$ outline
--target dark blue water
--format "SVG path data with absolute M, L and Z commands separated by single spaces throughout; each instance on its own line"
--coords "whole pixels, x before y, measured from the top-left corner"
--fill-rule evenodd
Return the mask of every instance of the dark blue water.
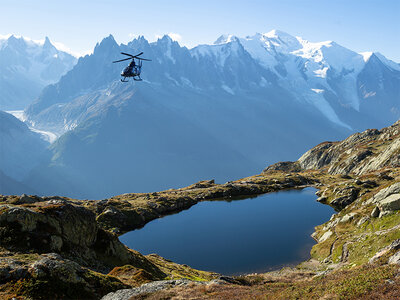
M 212 201 L 202 202 L 185 211 L 154 220 L 141 229 L 129 232 L 121 236 L 120 240 L 129 247 L 145 254 L 156 253 L 175 262 L 188 265 L 196 269 L 207 270 L 229 275 L 245 273 L 266 271 L 288 265 L 294 265 L 309 258 L 309 254 L 314 241 L 310 236 L 315 226 L 327 221 L 334 212 L 331 207 L 318 203 L 314 194 L 316 190 L 312 188 L 301 190 L 281 191 L 243 200 L 225 201 Z

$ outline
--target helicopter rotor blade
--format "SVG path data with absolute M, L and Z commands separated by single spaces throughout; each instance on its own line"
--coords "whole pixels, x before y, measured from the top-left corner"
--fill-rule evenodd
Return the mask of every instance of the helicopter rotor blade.
M 153 61 L 149 59 L 140 58 L 137 57 L 138 60 L 149 61 Z
M 112 62 L 115 63 L 120 62 L 133 59 L 134 58 L 125 58 L 125 59 L 114 61 Z
M 136 57 L 141 55 L 145 52 L 140 52 L 140 53 L 136 55 L 132 55 L 128 53 L 122 52 L 121 53 L 121 54 L 126 55 L 132 57 Z
M 132 55 L 124 52 L 120 52 L 121 54 L 126 55 L 131 57 L 135 57 Z

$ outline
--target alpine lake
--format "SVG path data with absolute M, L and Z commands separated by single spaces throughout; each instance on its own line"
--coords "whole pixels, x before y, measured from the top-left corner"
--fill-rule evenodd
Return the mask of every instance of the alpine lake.
M 315 188 L 307 188 L 300 190 L 288 190 L 265 194 L 250 198 L 226 201 L 207 201 L 201 202 L 184 211 L 151 221 L 142 228 L 132 231 L 120 236 L 120 240 L 127 246 L 144 254 L 156 253 L 165 258 L 181 264 L 185 264 L 197 269 L 216 272 L 227 275 L 235 275 L 270 271 L 286 266 L 293 266 L 309 258 L 311 249 L 315 242 L 311 237 L 314 227 L 328 221 L 334 211 L 332 207 L 316 202 Z

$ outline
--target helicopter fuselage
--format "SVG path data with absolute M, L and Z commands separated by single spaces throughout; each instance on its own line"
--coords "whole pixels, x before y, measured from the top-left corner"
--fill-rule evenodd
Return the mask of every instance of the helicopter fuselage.
M 124 79 L 131 77 L 135 80 L 137 81 L 141 81 L 142 79 L 140 78 L 141 70 L 141 64 L 136 64 L 134 60 L 132 60 L 129 65 L 125 68 L 123 70 L 121 73 L 121 76 L 125 78 L 120 80 L 124 82 L 127 81 Z
M 120 76 L 129 77 L 139 76 L 141 72 L 141 66 L 137 65 L 133 60 L 126 68 L 124 68 Z
M 142 81 L 141 77 L 140 77 L 142 65 L 142 61 L 151 61 L 151 60 L 138 57 L 144 53 L 142 52 L 136 55 L 135 56 L 128 53 L 122 52 L 120 53 L 130 57 L 121 60 L 113 61 L 113 63 L 117 63 L 122 61 L 131 60 L 131 61 L 127 67 L 122 70 L 121 75 L 123 78 L 120 80 L 123 82 L 127 82 L 129 81 L 125 79 L 131 77 L 136 81 Z

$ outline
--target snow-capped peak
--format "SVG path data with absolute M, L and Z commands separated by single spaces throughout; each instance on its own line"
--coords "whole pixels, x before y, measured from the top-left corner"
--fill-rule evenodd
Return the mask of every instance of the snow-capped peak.
M 34 51 L 34 49 L 47 49 L 56 52 L 64 52 L 75 57 L 80 56 L 73 53 L 66 47 L 62 43 L 54 42 L 52 43 L 47 36 L 43 39 L 36 40 L 31 38 L 12 34 L 6 35 L 0 35 L 0 50 L 5 47 L 9 45 L 13 46 L 18 45 L 23 48 L 25 47 Z
M 367 62 L 373 54 L 373 52 L 360 52 L 362 53 L 358 53 L 363 56 L 364 62 Z
M 359 70 L 364 64 L 364 57 L 361 55 L 344 47 L 343 47 L 336 43 L 331 41 L 319 42 L 315 43 L 311 42 L 301 39 L 302 48 L 291 53 L 295 55 L 307 59 L 334 69 L 340 72 L 344 69 L 351 70 Z
M 224 34 L 222 35 L 212 44 L 217 45 L 224 44 L 232 42 L 233 40 L 237 40 L 237 37 L 231 34 Z
M 264 36 L 271 39 L 277 39 L 286 40 L 291 41 L 289 40 L 293 40 L 297 39 L 293 36 L 283 31 L 275 29 L 272 30 L 268 32 L 263 34 L 263 36 Z
M 266 40 L 267 40 L 275 46 L 276 46 L 287 51 L 293 51 L 300 48 L 301 46 L 297 38 L 285 32 L 278 30 L 272 30 L 262 35 L 265 41 Z

